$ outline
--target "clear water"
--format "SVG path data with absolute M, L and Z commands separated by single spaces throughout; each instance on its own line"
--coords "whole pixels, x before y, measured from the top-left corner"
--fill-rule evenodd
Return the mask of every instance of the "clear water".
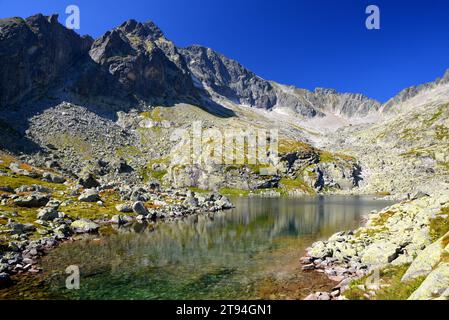
M 316 272 L 301 272 L 299 260 L 307 247 L 315 241 L 328 237 L 337 231 L 354 229 L 358 226 L 363 215 L 391 204 L 391 202 L 375 200 L 369 197 L 328 196 L 324 197 L 288 198 L 233 198 L 236 208 L 222 213 L 194 216 L 184 219 L 154 226 L 136 225 L 130 228 L 116 229 L 116 234 L 96 239 L 92 237 L 60 246 L 43 259 L 42 264 L 44 271 L 40 276 L 31 278 L 21 277 L 16 286 L 0 293 L 0 298 L 51 299 L 299 299 L 314 291 L 330 289 L 333 284 L 326 277 Z M 71 265 L 79 266 L 81 274 L 79 291 L 65 289 L 65 269 Z

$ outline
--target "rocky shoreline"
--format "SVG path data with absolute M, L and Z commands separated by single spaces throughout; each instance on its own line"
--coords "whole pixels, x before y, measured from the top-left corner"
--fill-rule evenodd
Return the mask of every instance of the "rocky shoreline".
M 449 192 L 445 188 L 431 196 L 422 194 L 417 198 L 406 200 L 377 212 L 371 212 L 365 225 L 356 230 L 338 232 L 325 241 L 316 242 L 308 248 L 305 256 L 301 258 L 302 270 L 323 273 L 338 284 L 329 292 L 319 292 L 309 295 L 305 300 L 383 299 L 439 299 L 444 300 L 449 298 L 449 232 L 448 227 L 449 207 Z M 392 291 L 400 291 L 405 296 L 396 296 Z M 398 279 L 394 284 L 392 279 Z M 403 293 L 404 288 L 409 291 Z
M 159 220 L 164 221 L 182 218 L 189 215 L 231 209 L 234 205 L 224 196 L 217 193 L 200 193 L 185 189 L 162 189 L 157 183 L 150 183 L 131 186 L 124 184 L 117 185 L 101 183 L 91 173 L 76 180 L 35 168 L 20 162 L 11 161 L 7 170 L 3 170 L 3 177 L 13 177 L 18 180 L 38 182 L 42 180 L 42 184 L 21 185 L 14 189 L 8 185 L 0 186 L 1 205 L 0 210 L 0 218 L 4 223 L 0 227 L 1 240 L 0 245 L 0 288 L 5 288 L 13 284 L 10 276 L 25 273 L 40 273 L 39 259 L 64 241 L 75 240 L 75 235 L 86 234 L 94 234 L 111 224 L 126 225 L 136 222 L 143 223 L 151 223 Z M 93 218 L 88 215 L 92 209 L 94 213 Z M 52 184 L 61 191 L 51 189 Z

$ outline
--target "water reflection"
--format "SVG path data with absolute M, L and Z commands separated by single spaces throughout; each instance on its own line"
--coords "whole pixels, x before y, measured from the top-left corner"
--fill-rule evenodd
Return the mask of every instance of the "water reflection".
M 191 299 L 260 298 L 260 284 L 269 279 L 292 278 L 292 271 L 285 266 L 292 265 L 296 270 L 298 258 L 306 247 L 316 240 L 330 235 L 339 230 L 351 229 L 357 226 L 362 215 L 390 204 L 364 197 L 316 197 L 288 199 L 244 198 L 234 199 L 236 209 L 216 214 L 195 216 L 165 224 L 158 225 L 154 230 L 152 225 L 135 225 L 130 228 L 120 228 L 117 234 L 104 239 L 86 240 L 64 245 L 47 256 L 43 262 L 45 281 L 44 287 L 50 298 L 101 299 L 105 298 L 172 299 Z M 70 292 L 64 288 L 64 270 L 69 265 L 79 265 L 81 272 L 81 290 Z

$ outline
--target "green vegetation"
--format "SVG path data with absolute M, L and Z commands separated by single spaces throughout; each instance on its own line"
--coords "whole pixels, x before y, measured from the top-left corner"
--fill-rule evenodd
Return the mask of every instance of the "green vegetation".
M 79 137 L 70 135 L 70 134 L 65 133 L 63 134 L 57 135 L 53 137 L 51 142 L 56 146 L 61 149 L 68 148 L 73 150 L 80 156 L 82 160 L 93 160 L 92 146 L 86 141 Z M 101 140 L 97 143 L 101 144 Z
M 168 156 L 163 158 L 154 159 L 150 161 L 149 161 L 145 167 L 141 170 L 141 174 L 143 178 L 144 181 L 147 181 L 151 179 L 156 179 L 160 181 L 168 173 L 166 169 L 167 165 L 168 165 L 170 160 Z M 161 165 L 161 169 L 155 170 L 153 170 L 154 165 L 158 165 L 157 164 Z
M 115 152 L 117 156 L 117 157 L 122 158 L 128 160 L 132 159 L 134 157 L 140 156 L 142 153 L 139 148 L 138 148 L 134 146 L 120 146 L 122 147 L 118 147 Z
M 100 205 L 96 203 L 90 203 L 80 202 L 76 201 L 76 198 L 73 198 L 71 202 L 65 206 L 60 206 L 60 211 L 64 212 L 69 216 L 74 219 L 88 219 L 92 220 L 105 219 L 110 219 L 114 215 L 118 213 L 115 206 L 121 203 L 120 197 L 118 193 L 114 191 L 105 191 L 100 193 L 100 198 L 102 199 L 103 205 Z
M 391 217 L 394 216 L 395 212 L 391 211 L 385 211 L 387 212 L 382 212 L 378 218 L 372 220 L 372 226 L 384 226 Z
M 434 242 L 449 232 L 449 207 L 445 207 L 443 208 L 442 208 L 439 215 L 435 218 L 430 221 L 430 225 L 429 226 L 430 230 L 430 234 Z
M 281 192 L 288 194 L 289 191 L 297 190 L 298 189 L 307 194 L 316 194 L 315 190 L 300 178 L 299 177 L 295 179 L 290 179 L 284 178 L 280 180 L 281 188 L 284 192 Z
M 311 145 L 304 142 L 292 140 L 288 140 L 282 139 L 279 142 L 278 148 L 279 154 L 285 154 L 297 152 L 302 152 L 312 151 L 316 150 Z
M 402 282 L 400 281 L 410 265 L 401 265 L 403 266 L 389 267 L 380 271 L 379 272 L 379 279 L 380 289 L 377 290 L 375 296 L 369 298 L 371 299 L 376 300 L 406 300 L 421 284 L 424 280 L 424 276 L 407 282 Z M 373 279 L 373 273 L 358 280 L 353 281 L 350 285 L 349 289 L 344 292 L 345 297 L 351 300 L 365 300 L 369 299 L 365 296 L 370 290 L 366 284 L 370 282 L 370 279 Z
M 228 188 L 223 188 L 219 190 L 219 193 L 226 196 L 249 196 L 252 192 L 249 190 L 240 189 Z
M 444 104 L 446 105 L 441 105 L 435 113 L 431 115 L 431 117 L 422 123 L 428 127 L 432 126 L 436 121 L 438 121 L 443 114 L 445 110 L 447 110 L 449 106 L 449 104 Z
M 202 194 L 211 192 L 211 190 L 199 189 L 201 188 L 193 187 L 189 187 L 188 189 L 193 192 L 196 193 L 198 193 Z
M 443 125 L 437 125 L 435 129 L 435 135 L 436 139 L 441 140 L 445 140 L 449 139 L 449 128 Z
M 320 158 L 320 162 L 322 163 L 331 162 L 335 162 L 340 160 L 345 161 L 354 161 L 356 160 L 354 157 L 347 155 L 339 153 L 333 153 L 326 151 L 321 151 L 319 152 Z
M 165 119 L 162 118 L 162 107 L 156 107 L 150 111 L 146 111 L 141 113 L 140 115 L 143 117 L 148 118 L 156 122 L 161 122 Z

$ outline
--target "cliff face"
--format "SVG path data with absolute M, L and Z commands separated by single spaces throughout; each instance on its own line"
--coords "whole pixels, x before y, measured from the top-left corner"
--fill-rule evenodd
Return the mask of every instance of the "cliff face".
M 11 105 L 23 103 L 28 99 L 42 97 L 51 85 L 55 84 L 58 78 L 64 75 L 66 71 L 87 53 L 93 40 L 88 37 L 80 37 L 74 32 L 67 29 L 58 23 L 56 15 L 46 17 L 39 14 L 26 19 L 14 18 L 0 20 L 0 108 Z
M 277 101 L 276 93 L 271 83 L 259 77 L 255 74 L 244 67 L 236 61 L 230 59 L 216 52 L 209 48 L 198 46 L 191 46 L 180 51 L 185 58 L 192 73 L 201 84 L 215 92 L 239 104 L 247 105 L 258 108 L 267 109 L 274 107 Z
M 195 96 L 196 94 L 190 74 L 182 57 L 173 43 L 166 39 L 160 29 L 151 22 L 142 24 L 130 19 L 115 30 L 110 31 L 94 42 L 89 52 L 92 59 L 97 63 L 108 70 L 123 86 L 125 90 L 144 100 L 150 100 L 154 98 L 167 99 L 182 96 Z

